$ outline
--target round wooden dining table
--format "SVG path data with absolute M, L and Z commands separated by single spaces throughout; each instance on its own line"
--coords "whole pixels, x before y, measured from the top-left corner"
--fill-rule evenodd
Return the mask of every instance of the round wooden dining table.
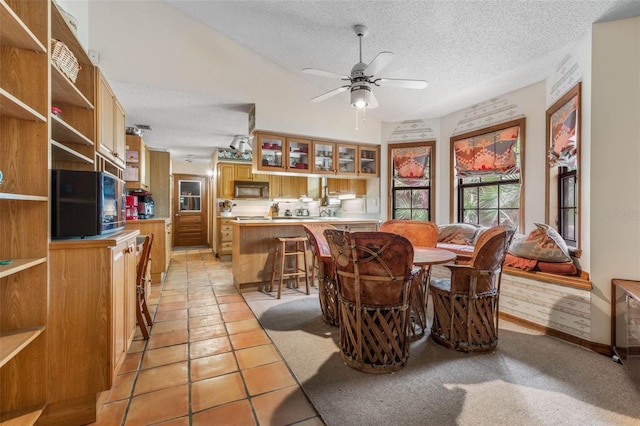
M 411 321 L 412 325 L 411 334 L 412 339 L 420 339 L 426 333 L 427 321 L 428 286 L 430 279 L 430 266 L 432 265 L 448 263 L 454 261 L 457 257 L 456 253 L 444 249 L 423 247 L 414 247 L 413 265 L 422 267 L 423 279 L 412 289 L 411 302 Z

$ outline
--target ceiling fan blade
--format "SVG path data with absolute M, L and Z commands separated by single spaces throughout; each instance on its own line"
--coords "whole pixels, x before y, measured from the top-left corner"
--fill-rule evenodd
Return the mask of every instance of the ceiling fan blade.
M 393 52 L 386 51 L 382 51 L 375 57 L 363 72 L 366 76 L 373 76 L 385 68 L 388 64 L 392 62 L 395 56 Z
M 311 99 L 311 102 L 319 102 L 343 92 L 347 90 L 350 86 L 346 85 L 348 86 L 345 86 L 339 87 L 323 94 L 318 96 Z
M 377 100 L 372 90 L 371 92 L 369 92 L 367 109 L 373 109 L 378 107 L 379 105 Z
M 399 79 L 379 78 L 372 83 L 379 86 L 390 87 L 404 88 L 415 89 L 423 89 L 427 87 L 428 83 L 423 80 Z
M 313 75 L 332 78 L 337 78 L 342 79 L 349 80 L 349 77 L 335 73 L 330 72 L 316 69 L 312 68 L 303 68 L 302 72 Z

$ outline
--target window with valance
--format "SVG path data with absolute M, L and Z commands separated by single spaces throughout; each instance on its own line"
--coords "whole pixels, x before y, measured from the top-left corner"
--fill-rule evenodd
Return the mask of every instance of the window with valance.
M 457 221 L 487 226 L 503 225 L 520 228 L 523 219 L 522 168 L 523 162 L 520 154 L 524 152 L 524 140 L 525 118 L 456 136 L 451 138 L 452 178 L 454 178 L 453 186 L 457 191 Z
M 429 141 L 389 145 L 390 173 L 390 204 L 391 208 L 390 217 L 394 219 L 404 219 L 433 221 L 434 201 L 434 194 L 432 190 L 433 170 L 433 162 L 435 151 L 435 141 Z

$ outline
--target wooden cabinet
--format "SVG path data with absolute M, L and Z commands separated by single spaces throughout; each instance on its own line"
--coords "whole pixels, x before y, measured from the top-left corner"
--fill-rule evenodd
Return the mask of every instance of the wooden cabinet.
M 135 332 L 136 262 L 136 231 L 119 232 L 106 237 L 87 240 L 58 240 L 50 243 L 50 260 L 52 273 L 50 277 L 50 323 L 48 331 L 48 382 L 50 401 L 39 422 L 43 424 L 83 424 L 95 421 L 97 393 L 110 388 L 125 357 L 127 350 Z
M 0 196 L 0 259 L 10 259 L 11 263 L 0 267 L 0 422 L 14 424 L 34 424 L 47 400 L 47 390 L 42 381 L 47 374 L 46 334 L 48 327 L 48 263 L 47 259 L 48 227 L 49 157 L 48 118 L 49 114 L 48 87 L 50 68 L 48 58 L 48 1 L 29 2 L 6 0 L 0 3 L 0 131 L 0 169 L 3 173 Z
M 335 158 L 336 156 L 336 147 L 335 143 L 322 141 L 314 141 L 313 143 L 314 161 L 313 173 L 328 174 L 335 174 L 337 170 Z
M 379 146 L 366 146 L 362 145 L 358 147 L 358 168 L 360 176 L 364 176 L 379 177 Z
M 309 173 L 313 166 L 313 160 L 312 141 L 308 139 L 265 134 L 257 134 L 255 146 L 257 169 L 267 171 L 284 171 L 300 173 Z
M 172 177 L 171 156 L 168 152 L 149 150 L 149 162 L 149 184 L 150 192 L 153 193 L 155 218 L 171 218 L 171 200 L 172 196 L 171 185 Z
M 367 192 L 366 184 L 366 180 L 362 179 L 333 178 L 332 178 L 327 178 L 327 190 L 329 195 L 348 194 L 354 194 L 358 196 L 366 196 Z
M 96 119 L 98 128 L 97 135 L 97 150 L 103 156 L 118 167 L 125 168 L 126 146 L 125 138 L 124 117 L 123 111 L 108 82 L 103 74 L 96 67 L 96 87 L 97 109 Z
M 218 257 L 224 255 L 232 255 L 233 232 L 233 228 L 231 222 L 236 219 L 232 218 L 218 218 L 217 223 L 218 230 L 217 231 L 217 253 Z
M 286 137 L 277 135 L 266 134 L 258 133 L 255 138 L 254 149 L 254 154 L 257 158 L 256 161 L 257 169 L 269 172 L 274 171 L 282 171 L 286 170 L 286 165 L 283 153 L 285 149 L 286 141 Z
M 148 235 L 153 234 L 154 238 L 151 253 L 151 277 L 153 283 L 161 283 L 164 279 L 165 274 L 169 266 L 170 261 L 171 241 L 170 237 L 171 231 L 171 219 L 166 218 L 164 219 L 155 219 L 131 220 L 126 222 L 126 229 L 131 230 L 138 230 L 141 235 Z
M 613 348 L 616 355 L 625 368 L 625 370 L 631 379 L 636 385 L 640 386 L 640 281 L 612 279 L 612 318 L 614 334 L 613 339 Z
M 298 198 L 304 195 L 307 195 L 307 177 L 303 176 L 290 176 L 270 175 L 269 178 L 270 199 L 279 198 Z
M 336 151 L 336 160 L 338 164 L 338 169 L 337 174 L 346 175 L 357 175 L 358 168 L 357 167 L 357 157 L 358 147 L 357 145 L 337 144 Z
M 141 137 L 133 135 L 126 135 L 126 167 L 124 175 L 127 189 L 140 189 L 149 190 L 149 167 L 148 150 L 146 145 Z
M 218 168 L 217 177 L 217 190 L 216 197 L 219 199 L 233 199 L 235 195 L 234 192 L 234 183 L 236 180 L 241 181 L 269 181 L 269 176 L 264 174 L 255 174 L 253 173 L 251 164 L 225 163 L 219 163 L 217 167 Z
M 313 140 L 306 138 L 256 132 L 254 136 L 254 152 L 256 169 L 268 172 L 286 172 L 308 174 L 379 177 L 379 146 L 371 145 L 346 143 L 317 139 Z

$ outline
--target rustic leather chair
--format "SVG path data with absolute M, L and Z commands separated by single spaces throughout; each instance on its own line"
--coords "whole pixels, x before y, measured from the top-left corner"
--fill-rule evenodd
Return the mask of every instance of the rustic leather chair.
M 431 293 L 434 307 L 434 318 L 431 330 L 432 339 L 443 346 L 463 352 L 490 352 L 496 349 L 498 341 L 498 305 L 502 267 L 513 232 L 505 227 L 499 226 L 490 229 L 483 233 L 476 243 L 473 255 L 469 263 L 443 265 L 451 270 L 451 279 L 432 279 L 429 289 Z
M 324 232 L 326 229 L 335 229 L 335 227 L 329 224 L 304 224 L 303 227 L 310 243 L 312 253 L 313 253 L 314 262 L 312 282 L 314 282 L 316 267 L 318 271 L 318 278 L 319 298 L 323 321 L 333 326 L 338 326 L 337 292 L 335 274 L 335 267 Z
M 390 219 L 382 223 L 379 230 L 385 232 L 392 232 L 406 237 L 414 247 L 424 247 L 431 248 L 436 247 L 438 239 L 438 227 L 435 223 L 426 221 Z M 411 333 L 413 339 L 418 339 L 425 335 L 427 328 L 427 323 L 428 285 L 430 278 L 430 268 L 428 264 L 423 267 L 422 278 L 415 280 L 412 287 L 411 302 L 411 315 L 412 325 L 410 329 Z
M 409 303 L 412 277 L 413 247 L 405 237 L 396 234 L 383 232 L 347 232 L 336 230 L 324 230 L 336 268 L 336 276 L 338 291 L 339 326 L 341 355 L 345 363 L 355 369 L 370 373 L 389 373 L 400 369 L 408 362 L 410 345 L 409 328 Z
M 154 234 L 144 236 L 143 248 L 137 265 L 136 284 L 136 315 L 137 321 L 144 339 L 149 339 L 149 329 L 153 324 L 150 312 L 147 303 L 147 291 L 150 278 L 149 272 L 151 256 L 151 250 Z

